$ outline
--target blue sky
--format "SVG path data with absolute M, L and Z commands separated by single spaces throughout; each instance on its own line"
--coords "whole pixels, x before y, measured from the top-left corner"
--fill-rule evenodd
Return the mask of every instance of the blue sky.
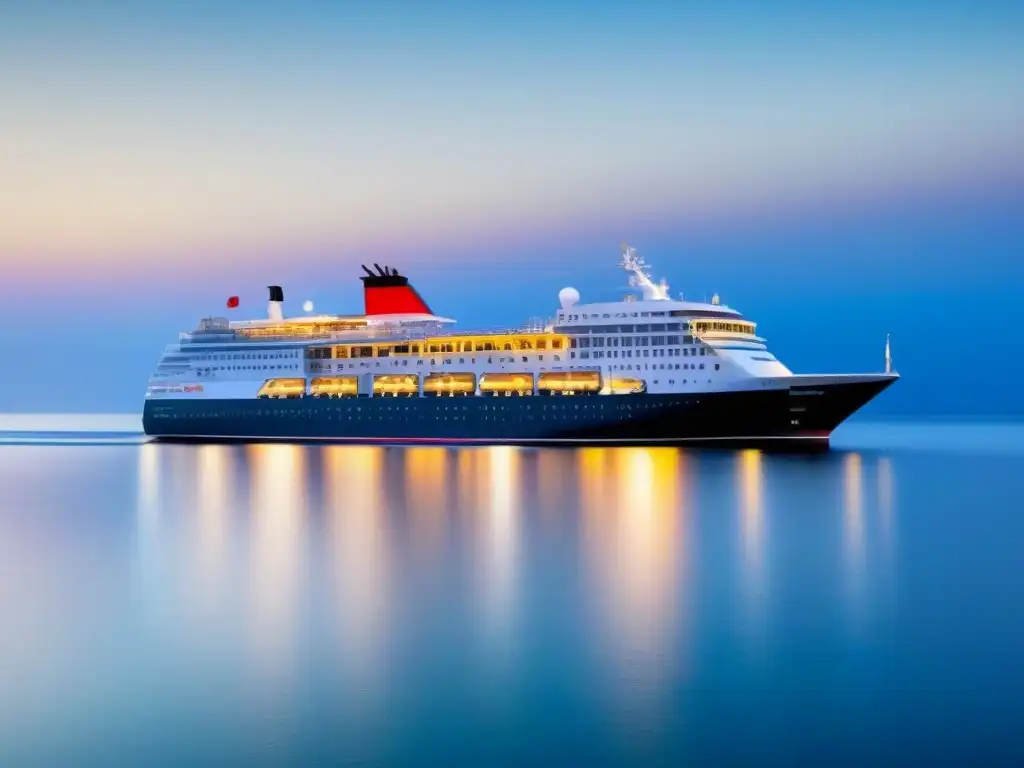
M 403 267 L 437 309 L 469 326 L 511 323 L 553 311 L 558 288 L 571 283 L 587 295 L 615 296 L 624 285 L 615 264 L 619 242 L 631 241 L 678 290 L 694 297 L 716 291 L 755 320 L 779 356 L 798 372 L 879 368 L 885 332 L 892 332 L 903 381 L 876 404 L 883 411 L 930 413 L 1020 411 L 1012 382 L 1024 374 L 1010 312 L 1024 297 L 1024 23 L 1020 5 L 961 3 L 793 3 L 716 3 L 698 11 L 667 3 L 470 4 L 211 3 L 137 4 L 5 3 L 0 12 L 0 70 L 17 73 L 0 92 L 5 139 L 0 146 L 0 264 L 0 354 L 41 379 L 0 381 L 0 410 L 127 410 L 138 408 L 146 377 L 165 343 L 235 293 L 259 313 L 266 283 L 283 283 L 290 299 L 312 298 L 322 310 L 350 311 L 359 306 L 358 263 L 379 260 Z

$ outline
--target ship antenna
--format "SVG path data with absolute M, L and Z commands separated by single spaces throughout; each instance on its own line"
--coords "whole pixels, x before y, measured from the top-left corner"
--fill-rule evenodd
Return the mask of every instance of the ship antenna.
M 648 268 L 643 258 L 636 253 L 635 249 L 624 243 L 622 247 L 622 259 L 619 266 L 631 273 L 630 282 L 631 287 L 639 287 L 643 292 L 645 299 L 658 300 L 669 300 L 669 288 L 666 281 L 662 280 L 660 284 L 655 284 L 652 279 Z
M 369 269 L 366 265 L 361 265 L 362 269 L 371 277 L 375 277 L 373 271 Z

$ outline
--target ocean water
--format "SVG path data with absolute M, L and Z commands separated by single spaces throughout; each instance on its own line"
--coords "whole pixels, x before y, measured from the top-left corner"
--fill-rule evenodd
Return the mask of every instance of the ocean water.
M 778 455 L 754 450 L 437 448 L 153 444 L 138 435 L 137 417 L 0 417 L 0 765 L 404 764 L 927 764 L 1024 762 L 1024 594 L 1024 424 L 854 423 L 842 429 L 825 455 Z

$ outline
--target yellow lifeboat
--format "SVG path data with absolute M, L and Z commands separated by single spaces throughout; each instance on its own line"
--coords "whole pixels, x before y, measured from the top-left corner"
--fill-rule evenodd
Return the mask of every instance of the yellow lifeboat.
M 261 387 L 257 395 L 258 398 L 269 399 L 291 399 L 300 398 L 305 395 L 305 390 L 306 380 L 303 378 L 278 378 L 274 379 L 268 379 Z
M 646 392 L 646 383 L 644 380 L 632 378 L 615 378 L 610 381 L 610 394 L 641 394 Z
M 374 375 L 373 380 L 373 396 L 416 397 L 419 392 L 419 377 L 415 375 L 389 375 Z
M 534 381 L 533 373 L 488 373 L 481 376 L 480 387 L 481 394 L 491 396 L 510 396 L 515 395 L 524 396 L 533 395 Z
M 569 371 L 567 372 L 549 372 L 541 374 L 538 384 L 538 393 L 544 395 L 573 395 L 598 394 L 601 388 L 601 379 L 599 371 Z
M 340 376 L 338 377 L 320 377 L 312 379 L 310 388 L 311 396 L 319 398 L 325 397 L 329 398 L 352 397 L 358 395 L 358 376 Z
M 424 396 L 469 396 L 475 394 L 476 384 L 476 376 L 471 373 L 431 373 L 425 377 L 423 385 Z

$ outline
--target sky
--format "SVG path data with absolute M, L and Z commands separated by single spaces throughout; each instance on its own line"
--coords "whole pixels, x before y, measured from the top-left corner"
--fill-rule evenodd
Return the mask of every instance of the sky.
M 620 242 L 634 244 L 677 291 L 696 299 L 715 292 L 755 321 L 777 355 L 797 372 L 878 370 L 888 332 L 903 380 L 872 405 L 881 412 L 918 414 L 1021 413 L 1015 382 L 1024 376 L 1024 357 L 1011 312 L 1024 301 L 1024 6 L 1010 3 L 781 2 L 656 3 L 280 2 L 74 3 L 5 1 L 0 18 L 0 360 L 13 361 L 19 377 L 0 377 L 0 411 L 128 411 L 140 409 L 147 378 L 166 343 L 238 294 L 241 317 L 263 314 L 267 284 L 282 284 L 294 312 L 306 298 L 326 312 L 360 309 L 359 263 L 377 261 L 401 268 L 437 310 L 469 327 L 506 325 L 553 313 L 559 288 L 572 284 L 587 298 L 615 299 L 626 284 L 616 264 Z

